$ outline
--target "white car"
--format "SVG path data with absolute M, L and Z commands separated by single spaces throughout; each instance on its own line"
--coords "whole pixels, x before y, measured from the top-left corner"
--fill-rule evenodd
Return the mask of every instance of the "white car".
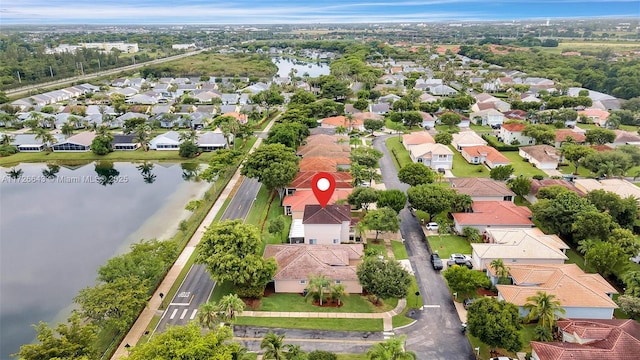
M 425 226 L 427 230 L 434 231 L 438 231 L 439 227 L 438 223 L 434 222 L 430 222 Z

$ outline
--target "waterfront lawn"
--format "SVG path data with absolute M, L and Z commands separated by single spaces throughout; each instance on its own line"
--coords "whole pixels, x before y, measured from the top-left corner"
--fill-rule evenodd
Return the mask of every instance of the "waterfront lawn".
M 342 298 L 342 307 L 322 307 L 313 305 L 310 298 L 305 299 L 301 294 L 295 293 L 276 293 L 262 298 L 260 302 L 260 307 L 255 311 L 290 312 L 328 312 L 351 313 L 368 313 L 385 312 L 394 309 L 397 304 L 397 299 L 387 299 L 381 300 L 382 306 L 374 306 L 366 297 L 358 294 L 350 294 Z
M 406 165 L 412 163 L 412 161 L 408 150 L 405 149 L 402 143 L 402 137 L 393 136 L 387 139 L 386 144 L 387 148 L 390 150 L 392 159 L 397 170 Z
M 400 241 L 391 241 L 391 245 L 394 255 L 395 259 L 398 260 L 408 259 L 408 256 L 405 245 Z
M 429 236 L 428 240 L 432 252 L 437 252 L 440 256 L 444 260 L 448 259 L 450 255 L 454 253 L 467 254 L 471 254 L 472 250 L 471 246 L 467 240 L 463 237 L 455 235 L 436 235 L 434 236 Z
M 461 177 L 465 178 L 472 177 L 489 177 L 489 171 L 484 165 L 478 164 L 469 164 L 462 156 L 454 147 L 450 145 L 450 149 L 453 151 L 454 155 L 453 163 L 453 167 L 451 171 L 456 177 Z
M 525 161 L 518 153 L 517 151 L 504 151 L 500 153 L 509 159 L 514 170 L 514 174 L 513 175 L 517 176 L 522 175 L 530 178 L 536 175 L 547 176 L 545 172 L 535 167 L 529 162 Z
M 235 325 L 248 325 L 262 327 L 278 328 L 301 329 L 311 329 L 337 331 L 365 331 L 376 332 L 383 331 L 383 323 L 382 319 L 361 319 L 339 318 L 298 318 L 248 317 L 238 316 L 235 321 Z

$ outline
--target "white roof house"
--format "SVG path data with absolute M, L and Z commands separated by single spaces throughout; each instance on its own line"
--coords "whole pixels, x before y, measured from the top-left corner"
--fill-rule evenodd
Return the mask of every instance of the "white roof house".
M 459 152 L 463 147 L 472 146 L 482 146 L 487 145 L 486 141 L 474 131 L 462 131 L 456 134 L 452 134 L 453 138 L 451 143 Z
M 594 190 L 603 190 L 608 192 L 612 192 L 624 198 L 632 196 L 640 200 L 640 188 L 627 180 L 621 179 L 605 179 L 601 180 L 589 179 L 575 179 L 575 185 L 578 189 L 587 193 Z
M 152 150 L 178 150 L 180 145 L 182 141 L 180 141 L 179 137 L 179 133 L 175 131 L 170 131 L 163 134 L 158 135 L 150 141 L 149 148 Z

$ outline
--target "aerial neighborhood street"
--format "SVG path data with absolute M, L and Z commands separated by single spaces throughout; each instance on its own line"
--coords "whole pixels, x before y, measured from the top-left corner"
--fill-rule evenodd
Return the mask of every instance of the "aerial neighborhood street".
M 229 26 L 91 26 L 72 32 L 64 27 L 0 29 L 0 177 L 2 246 L 2 266 L 1 359 L 281 359 L 294 360 L 495 359 L 504 360 L 625 359 L 640 352 L 640 186 L 640 23 L 636 14 L 630 19 L 515 20 L 511 23 L 441 23 Z M 60 289 L 41 310 L 35 301 L 51 290 L 42 283 Z M 11 269 L 23 258 L 28 259 L 29 273 L 21 274 Z M 42 225 L 55 223 L 55 233 Z M 50 281 L 51 273 L 66 274 Z M 16 292 L 29 301 L 17 301 Z

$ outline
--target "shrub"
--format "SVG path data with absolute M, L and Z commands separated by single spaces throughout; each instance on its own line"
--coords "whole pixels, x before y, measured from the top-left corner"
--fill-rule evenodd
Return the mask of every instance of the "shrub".
M 320 350 L 316 350 L 311 352 L 307 355 L 308 360 L 337 360 L 337 355 L 333 353 L 326 351 Z

